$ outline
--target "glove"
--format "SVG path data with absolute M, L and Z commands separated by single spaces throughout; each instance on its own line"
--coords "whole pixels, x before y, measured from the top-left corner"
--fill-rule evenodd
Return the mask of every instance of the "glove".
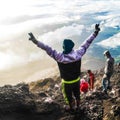
M 95 27 L 95 31 L 100 31 L 99 24 L 96 24 Z
M 95 27 L 95 32 L 94 32 L 96 36 L 97 36 L 97 35 L 99 32 L 100 31 L 99 24 L 96 24 Z
M 27 34 L 30 36 L 29 41 L 30 39 L 33 43 L 37 44 L 38 41 L 36 39 L 32 33 L 31 32 Z
M 34 35 L 30 32 L 31 33 L 28 33 L 30 37 L 29 40 L 33 41 L 35 39 Z

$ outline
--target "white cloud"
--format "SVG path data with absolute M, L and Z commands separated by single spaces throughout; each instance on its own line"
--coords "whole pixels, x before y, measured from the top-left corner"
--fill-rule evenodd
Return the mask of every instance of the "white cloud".
M 115 48 L 119 46 L 120 46 L 120 33 L 117 34 L 109 38 L 98 43 L 96 43 L 96 44 L 106 48 L 110 47 L 108 48 Z
M 65 39 L 69 38 L 70 40 L 71 37 L 77 35 L 75 36 L 79 35 L 80 36 L 82 32 L 82 31 L 84 28 L 84 26 L 82 25 L 73 24 L 72 26 L 65 26 L 54 31 L 53 31 L 43 34 L 43 36 L 41 36 L 38 38 L 46 43 L 53 44 L 53 43 L 57 43 L 63 41 L 63 39 L 67 38 Z
M 21 58 L 25 56 L 23 56 L 15 51 L 21 51 L 17 49 L 25 50 L 24 54 L 28 54 L 25 57 L 26 59 L 30 59 L 30 60 L 38 58 L 37 54 L 35 54 L 37 50 L 33 48 L 32 49 L 31 51 L 27 50 L 30 47 L 26 47 L 30 44 L 25 44 L 25 43 L 28 39 L 27 33 L 30 32 L 34 31 L 38 33 L 40 33 L 39 39 L 44 41 L 45 43 L 54 44 L 59 44 L 57 43 L 63 41 L 64 38 L 70 38 L 73 36 L 80 36 L 83 31 L 84 27 L 89 26 L 88 28 L 85 28 L 89 31 L 93 30 L 92 29 L 92 25 L 90 24 L 94 24 L 92 20 L 96 20 L 95 22 L 99 21 L 101 24 L 101 31 L 108 27 L 120 27 L 120 17 L 119 13 L 120 9 L 120 0 L 109 0 L 109 2 L 106 0 L 0 0 L 0 41 L 2 44 L 0 45 L 0 49 L 1 51 L 0 56 L 4 58 L 5 59 L 10 59 L 7 61 L 2 60 L 2 65 L 7 66 L 10 62 L 10 64 L 15 63 L 16 59 L 20 63 L 21 60 L 23 62 Z M 102 41 L 98 43 L 97 44 L 104 47 L 112 47 L 114 48 L 120 46 L 120 34 L 118 33 L 119 34 L 115 35 L 108 39 Z M 20 49 L 17 45 L 19 44 L 13 44 L 13 42 L 23 44 Z M 7 52 L 6 54 L 3 48 L 7 50 L 8 49 L 10 49 L 11 53 Z M 33 54 L 29 54 L 32 50 Z M 90 18 L 88 19 L 83 19 L 85 18 Z M 34 30 L 37 29 L 36 31 Z

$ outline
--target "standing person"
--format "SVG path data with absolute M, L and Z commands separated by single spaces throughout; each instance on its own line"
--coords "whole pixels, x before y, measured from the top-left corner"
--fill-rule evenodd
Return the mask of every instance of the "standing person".
M 87 70 L 89 81 L 89 86 L 90 90 L 93 90 L 94 88 L 94 81 L 95 79 L 94 74 L 91 70 Z
M 113 58 L 108 50 L 107 49 L 104 53 L 104 55 L 107 59 L 105 64 L 104 73 L 102 81 L 103 91 L 104 92 L 107 94 L 107 89 L 108 89 L 112 88 L 110 86 L 110 79 L 113 73 L 114 67 L 114 58 Z
M 69 105 L 69 109 L 71 112 L 74 108 L 76 104 L 77 107 L 79 107 L 80 101 L 80 75 L 81 59 L 82 57 L 85 53 L 88 48 L 94 39 L 95 39 L 99 32 L 100 31 L 99 24 L 96 24 L 95 26 L 95 30 L 84 42 L 78 49 L 74 50 L 73 51 L 74 43 L 72 40 L 68 39 L 64 39 L 63 44 L 63 52 L 60 53 L 55 50 L 53 50 L 50 46 L 46 45 L 43 43 L 37 40 L 32 33 L 29 33 L 30 37 L 29 40 L 30 40 L 39 47 L 44 50 L 45 50 L 48 55 L 54 59 L 57 63 L 59 68 L 60 74 L 62 81 L 62 89 L 63 95 L 67 104 Z M 75 98 L 75 100 L 73 99 Z M 73 97 L 74 95 L 74 98 Z

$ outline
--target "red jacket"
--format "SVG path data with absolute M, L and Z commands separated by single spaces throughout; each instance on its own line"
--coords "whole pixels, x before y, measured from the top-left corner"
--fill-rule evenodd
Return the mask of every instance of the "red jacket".
M 80 86 L 80 91 L 85 93 L 88 92 L 89 85 L 88 82 L 84 81 L 81 81 Z

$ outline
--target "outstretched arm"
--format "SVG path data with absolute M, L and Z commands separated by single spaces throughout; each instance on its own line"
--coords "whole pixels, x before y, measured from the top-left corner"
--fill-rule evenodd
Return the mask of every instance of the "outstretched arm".
M 90 45 L 94 39 L 95 39 L 99 32 L 100 31 L 99 24 L 97 24 L 95 25 L 95 29 L 94 33 L 89 36 L 82 44 L 77 51 L 80 56 L 83 56 Z
M 58 60 L 62 58 L 60 57 L 61 55 L 61 54 L 57 52 L 58 51 L 52 49 L 50 46 L 46 45 L 43 43 L 37 40 L 32 33 L 28 33 L 30 37 L 29 40 L 30 40 L 40 48 L 46 51 L 48 55 L 58 61 Z

